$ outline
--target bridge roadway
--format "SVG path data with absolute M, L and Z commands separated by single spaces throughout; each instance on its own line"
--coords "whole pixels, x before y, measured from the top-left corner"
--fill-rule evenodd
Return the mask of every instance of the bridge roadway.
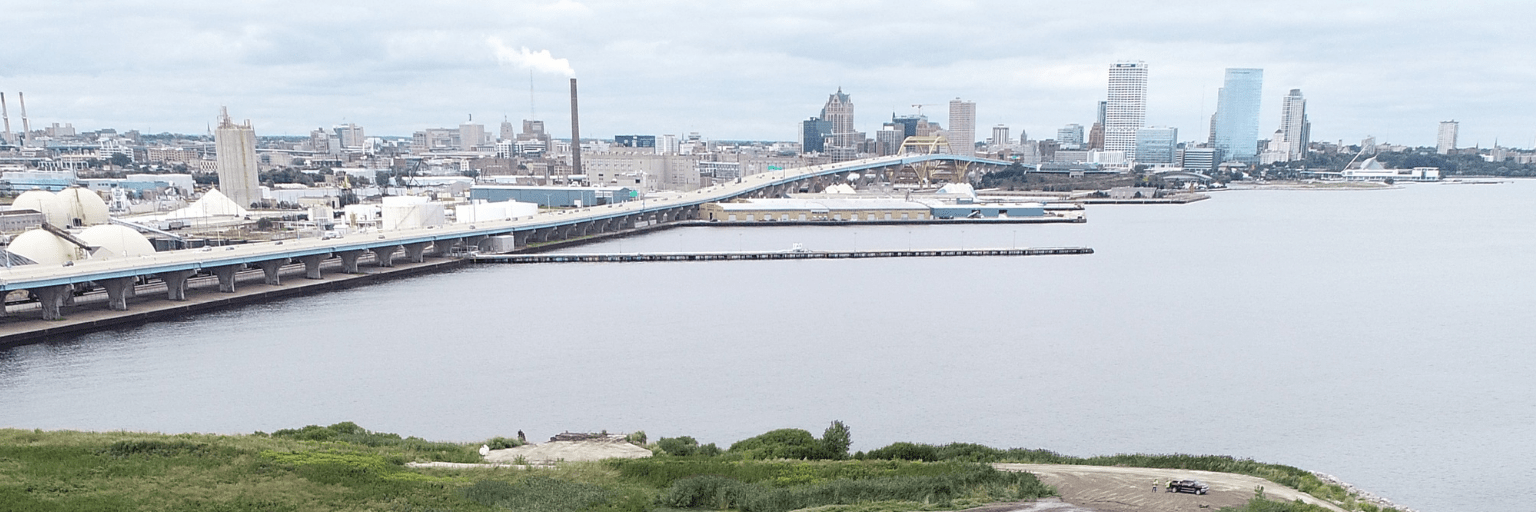
M 218 276 L 220 291 L 234 293 L 237 273 L 249 266 L 264 270 L 268 285 L 280 285 L 280 268 L 291 261 L 305 264 L 306 278 L 321 279 L 321 261 L 340 257 L 342 273 L 358 273 L 358 258 L 365 250 L 373 253 L 379 266 L 390 267 L 397 252 L 414 262 L 421 262 L 429 247 L 437 254 L 447 254 L 459 245 L 476 246 L 491 236 L 513 235 L 516 247 L 696 218 L 698 205 L 740 197 L 763 196 L 774 197 L 798 187 L 800 182 L 860 172 L 898 170 L 904 165 L 940 160 L 1004 167 L 1008 162 L 953 155 L 911 155 L 864 159 L 755 174 L 674 197 L 625 202 L 577 209 L 543 212 L 532 216 L 500 221 L 451 224 L 420 229 L 352 234 L 333 239 L 299 239 L 162 252 L 138 257 L 79 261 L 67 266 L 27 265 L 0 270 L 0 294 L 27 289 L 38 297 L 43 320 L 60 319 L 60 308 L 72 299 L 75 286 L 92 281 L 106 290 L 109 309 L 127 311 L 127 300 L 140 278 L 155 277 L 165 282 L 168 300 L 184 301 L 188 279 L 202 271 Z

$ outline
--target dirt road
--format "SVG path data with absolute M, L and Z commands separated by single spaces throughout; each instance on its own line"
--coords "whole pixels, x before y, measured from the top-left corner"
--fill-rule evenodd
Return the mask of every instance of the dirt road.
M 1260 478 L 1244 475 L 1203 471 L 1145 468 L 1035 464 L 994 464 L 999 470 L 1031 472 L 1047 484 L 1057 487 L 1063 502 L 1101 512 L 1208 512 L 1224 507 L 1242 505 L 1254 496 L 1254 487 L 1262 485 L 1268 498 L 1289 501 L 1298 499 L 1339 512 L 1345 512 L 1334 505 L 1301 492 Z M 1210 485 L 1209 495 L 1195 495 L 1151 490 L 1154 478 L 1166 483 L 1169 479 L 1196 479 Z

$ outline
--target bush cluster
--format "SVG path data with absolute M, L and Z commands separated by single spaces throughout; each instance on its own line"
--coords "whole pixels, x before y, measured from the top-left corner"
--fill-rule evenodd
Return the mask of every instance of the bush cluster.
M 512 448 L 525 445 L 526 443 L 520 439 L 496 436 L 486 441 L 485 445 L 494 450 Z
M 840 460 L 848 458 L 848 449 L 851 444 L 851 432 L 842 421 L 833 421 L 825 431 L 822 438 L 818 440 L 810 432 L 800 429 L 789 428 L 775 430 L 750 438 L 739 441 L 731 445 L 727 452 L 748 459 L 794 459 L 817 460 Z
M 686 457 L 697 455 L 707 457 L 713 457 L 722 454 L 721 450 L 713 443 L 701 445 L 694 438 L 687 436 L 671 438 L 662 437 L 657 443 L 656 448 L 668 455 Z
M 685 508 L 738 509 L 744 512 L 780 512 L 818 506 L 885 501 L 902 501 L 928 503 L 945 506 L 959 498 L 982 496 L 991 501 L 1012 501 L 1052 495 L 1054 490 L 1042 484 L 1032 474 L 998 471 L 986 465 L 951 466 L 948 473 L 936 475 L 916 475 L 834 480 L 803 485 L 776 487 L 712 475 L 692 477 L 676 481 L 663 492 L 658 501 L 665 506 Z

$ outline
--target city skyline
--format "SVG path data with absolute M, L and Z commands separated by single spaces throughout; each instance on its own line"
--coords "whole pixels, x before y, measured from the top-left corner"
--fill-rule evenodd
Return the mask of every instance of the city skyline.
M 1356 142 L 1367 136 L 1404 145 L 1433 146 L 1437 121 L 1462 120 L 1461 145 L 1529 145 L 1536 136 L 1535 108 L 1519 100 L 1528 72 L 1510 63 L 1534 38 L 1515 23 L 1536 6 L 1495 2 L 1450 5 L 1379 2 L 1343 8 L 1323 1 L 1271 6 L 1204 6 L 1190 1 L 1152 7 L 1104 2 L 1094 8 L 1053 6 L 1031 9 L 1027 19 L 1010 21 L 990 15 L 1008 3 L 959 3 L 917 23 L 904 18 L 899 3 L 882 10 L 831 6 L 828 13 L 787 5 L 722 7 L 692 18 L 675 15 L 685 4 L 628 5 L 619 3 L 558 1 L 484 6 L 451 5 L 422 14 L 388 7 L 267 5 L 261 7 L 167 3 L 149 7 L 94 4 L 12 6 L 0 43 L 18 51 L 0 72 L 0 90 L 26 93 L 33 127 L 68 122 L 83 130 L 111 127 L 152 132 L 204 133 L 220 104 L 242 112 L 265 134 L 302 136 L 317 127 L 356 122 L 373 134 L 403 136 L 428 126 L 456 126 L 470 115 L 489 122 L 535 118 L 548 121 L 551 134 L 567 132 L 565 83 L 570 67 L 583 78 L 584 131 L 598 137 L 629 133 L 702 133 L 716 139 L 797 140 L 791 127 L 838 85 L 857 97 L 865 120 L 855 128 L 872 134 L 888 114 L 915 114 L 912 104 L 940 104 L 958 95 L 979 105 L 976 126 L 1007 125 L 1020 132 L 1046 134 L 1068 124 L 1091 125 L 1109 62 L 1138 59 L 1150 65 L 1146 125 L 1182 127 L 1193 138 L 1213 111 L 1223 68 L 1265 68 L 1260 135 L 1272 133 L 1286 90 L 1307 90 L 1314 140 Z M 952 50 L 887 48 L 885 34 L 915 31 L 1009 34 L 1010 46 L 963 39 Z M 1242 28 L 1173 37 L 1164 28 L 1186 25 L 1192 16 L 1204 24 Z M 1110 8 L 1135 11 L 1134 20 L 1104 19 L 1088 14 Z M 1406 30 L 1438 33 L 1434 41 L 1414 42 L 1395 36 Z M 1088 41 L 1070 36 L 1089 26 L 1116 36 Z M 529 117 L 530 70 L 535 97 Z M 1119 24 L 1134 24 L 1138 30 L 1111 30 Z

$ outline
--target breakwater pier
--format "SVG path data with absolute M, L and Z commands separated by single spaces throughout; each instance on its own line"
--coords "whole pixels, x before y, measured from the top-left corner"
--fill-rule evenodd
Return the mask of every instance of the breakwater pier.
M 701 261 L 842 259 L 918 257 L 958 257 L 1075 255 L 1092 254 L 1094 249 L 1084 247 L 1054 247 L 1049 248 L 970 249 L 883 250 L 879 251 L 821 251 L 799 250 L 776 251 L 721 252 L 610 253 L 606 254 L 513 254 L 477 255 L 469 258 L 472 263 L 532 264 L 551 263 L 646 262 Z

